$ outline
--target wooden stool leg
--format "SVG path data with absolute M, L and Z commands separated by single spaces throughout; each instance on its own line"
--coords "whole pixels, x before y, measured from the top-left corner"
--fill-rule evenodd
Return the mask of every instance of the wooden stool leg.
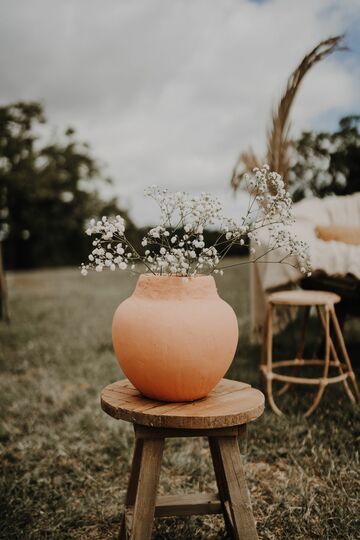
M 229 514 L 229 492 L 228 492 L 226 479 L 217 438 L 213 437 L 209 437 L 208 440 L 213 464 L 220 500 L 221 501 L 224 519 L 227 532 L 229 537 L 232 539 L 236 538 L 234 535 L 234 531 L 231 519 L 231 514 Z
M 360 400 L 360 393 L 352 367 L 352 366 L 345 344 L 343 336 L 334 308 L 330 309 L 330 315 L 333 322 L 335 331 L 338 341 L 342 355 L 348 368 L 355 392 L 357 400 Z
M 216 442 L 218 448 L 219 458 L 221 461 L 226 485 L 223 489 L 228 494 L 231 519 L 233 526 L 234 538 L 237 540 L 257 540 L 258 538 L 254 517 L 252 511 L 249 493 L 247 488 L 244 470 L 242 464 L 238 442 L 236 437 L 217 437 Z
M 152 532 L 155 508 L 158 483 L 159 481 L 161 464 L 164 446 L 164 438 L 158 438 L 154 439 L 143 439 L 140 466 L 138 478 L 138 486 L 136 491 L 135 504 L 131 521 L 131 525 L 130 540 L 150 540 Z M 131 511 L 128 508 L 127 514 Z
M 135 440 L 135 444 L 130 475 L 127 491 L 125 499 L 125 508 L 121 520 L 119 535 L 119 540 L 127 540 L 126 525 L 126 508 L 130 506 L 134 506 L 136 497 L 139 477 L 140 471 L 140 466 L 143 448 L 143 440 L 136 438 Z

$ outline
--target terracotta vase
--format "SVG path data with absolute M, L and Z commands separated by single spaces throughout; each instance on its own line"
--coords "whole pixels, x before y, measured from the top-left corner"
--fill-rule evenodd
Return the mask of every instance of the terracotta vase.
M 238 327 L 236 315 L 231 307 L 219 297 L 214 278 L 210 276 L 199 276 L 187 279 L 173 276 L 157 276 L 146 274 L 140 276 L 132 296 L 120 304 L 114 315 L 112 330 L 114 349 L 121 368 L 127 377 L 142 394 L 153 399 L 165 401 L 191 401 L 204 397 L 219 381 L 227 371 L 234 357 L 238 338 Z

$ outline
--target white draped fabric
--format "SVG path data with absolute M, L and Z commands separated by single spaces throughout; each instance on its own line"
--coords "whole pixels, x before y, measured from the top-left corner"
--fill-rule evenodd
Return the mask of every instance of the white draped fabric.
M 298 238 L 307 241 L 310 247 L 310 253 L 313 271 L 321 270 L 330 275 L 339 275 L 343 276 L 349 273 L 360 279 L 360 246 L 353 245 L 332 241 L 324 241 L 318 238 L 315 233 L 316 226 L 340 225 L 353 227 L 360 226 L 360 193 L 347 196 L 332 196 L 322 199 L 314 198 L 306 199 L 294 205 L 294 214 L 296 221 L 293 229 Z M 250 269 L 251 297 L 251 321 L 253 338 L 259 337 L 263 325 L 266 303 L 266 294 L 274 289 L 294 287 L 302 276 L 299 270 L 285 264 L 274 264 L 273 261 L 280 259 L 278 254 L 270 253 L 262 259 L 261 263 L 251 265 Z M 265 234 L 263 240 L 266 245 Z

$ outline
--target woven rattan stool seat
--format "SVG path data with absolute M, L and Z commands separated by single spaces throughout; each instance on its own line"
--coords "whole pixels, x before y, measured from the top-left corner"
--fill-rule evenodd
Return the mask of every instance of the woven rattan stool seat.
M 330 292 L 322 291 L 300 290 L 290 290 L 288 291 L 281 291 L 270 294 L 268 298 L 268 302 L 277 305 L 309 306 L 324 305 L 333 305 L 342 299 L 337 294 Z

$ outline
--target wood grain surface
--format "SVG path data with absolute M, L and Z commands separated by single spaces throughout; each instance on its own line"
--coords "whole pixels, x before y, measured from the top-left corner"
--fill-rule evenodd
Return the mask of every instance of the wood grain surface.
M 203 429 L 220 428 L 245 424 L 254 420 L 261 415 L 264 409 L 264 395 L 258 390 L 253 388 L 247 383 L 223 379 L 217 385 L 206 397 L 193 402 L 175 403 L 169 403 L 152 400 L 142 396 L 127 379 L 111 384 L 104 388 L 101 394 L 101 406 L 106 413 L 115 418 L 146 426 L 166 428 L 197 429 Z

